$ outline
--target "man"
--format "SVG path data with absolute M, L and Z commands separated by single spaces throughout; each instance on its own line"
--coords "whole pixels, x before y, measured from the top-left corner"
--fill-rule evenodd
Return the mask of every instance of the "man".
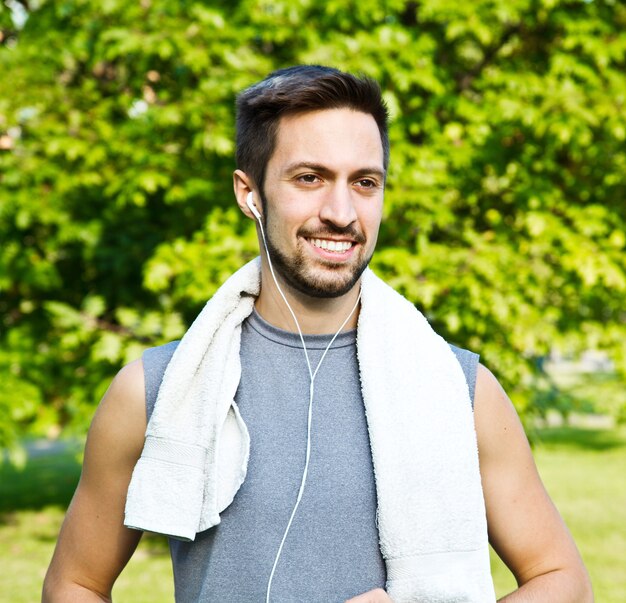
M 119 372 L 96 412 L 87 441 L 83 474 L 65 521 L 44 586 L 44 602 L 109 600 L 113 583 L 136 548 L 143 528 L 170 535 L 178 601 L 492 601 L 486 536 L 518 580 L 519 588 L 502 601 L 593 601 L 589 580 L 575 545 L 541 483 L 516 412 L 494 377 L 470 353 L 448 347 L 413 307 L 366 270 L 377 240 L 389 153 L 386 111 L 376 84 L 327 67 L 304 66 L 279 71 L 242 93 L 238 100 L 237 169 L 234 174 L 235 196 L 244 215 L 257 221 L 262 261 L 242 268 L 215 295 L 181 342 L 150 350 Z

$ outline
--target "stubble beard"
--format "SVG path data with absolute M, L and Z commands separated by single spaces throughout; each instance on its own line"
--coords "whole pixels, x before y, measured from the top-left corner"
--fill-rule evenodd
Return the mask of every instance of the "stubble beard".
M 354 287 L 369 264 L 372 254 L 364 256 L 364 248 L 365 238 L 363 234 L 356 232 L 353 227 L 339 228 L 331 225 L 327 226 L 325 231 L 320 231 L 313 233 L 298 232 L 299 245 L 294 254 L 290 257 L 283 253 L 274 243 L 271 230 L 268 226 L 267 208 L 264 214 L 264 229 L 266 233 L 266 241 L 270 259 L 275 270 L 290 287 L 303 294 L 315 298 L 336 298 L 345 295 Z M 349 264 L 326 262 L 320 258 L 315 266 L 311 260 L 306 257 L 301 238 L 324 238 L 329 235 L 346 235 L 350 237 L 361 245 L 357 261 Z

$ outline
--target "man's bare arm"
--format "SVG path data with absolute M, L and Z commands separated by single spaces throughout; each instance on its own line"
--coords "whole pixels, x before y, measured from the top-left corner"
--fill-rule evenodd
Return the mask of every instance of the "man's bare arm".
M 545 490 L 539 476 L 524 432 L 514 407 L 493 375 L 484 367 L 480 365 L 477 378 L 475 400 L 475 418 L 479 449 L 481 475 L 486 505 L 490 543 L 515 576 L 519 589 L 499 601 L 510 603 L 534 602 L 559 603 L 586 603 L 594 600 L 588 575 L 571 535 Z
M 53 557 L 44 582 L 43 603 L 102 601 L 110 601 L 112 585 L 134 552 L 142 533 L 123 527 L 123 519 L 126 494 L 133 468 L 142 450 L 146 425 L 144 380 L 142 362 L 138 360 L 122 369 L 113 381 L 98 408 L 88 434 L 83 469 L 80 481 L 64 521 Z

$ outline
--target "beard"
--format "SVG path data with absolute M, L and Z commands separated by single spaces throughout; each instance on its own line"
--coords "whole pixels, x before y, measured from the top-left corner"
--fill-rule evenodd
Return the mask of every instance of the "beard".
M 300 244 L 293 255 L 288 256 L 279 249 L 272 236 L 272 229 L 268 227 L 269 216 L 267 210 L 268 204 L 263 200 L 265 209 L 263 218 L 267 249 L 274 269 L 291 288 L 307 296 L 317 298 L 335 298 L 345 295 L 355 286 L 371 259 L 372 254 L 366 256 L 364 250 L 365 236 L 351 225 L 343 228 L 329 224 L 315 232 L 302 229 L 298 231 L 297 236 L 309 239 L 324 238 L 333 235 L 342 235 L 350 238 L 361 245 L 358 256 L 351 263 L 335 263 L 318 259 L 315 263 L 309 258 Z

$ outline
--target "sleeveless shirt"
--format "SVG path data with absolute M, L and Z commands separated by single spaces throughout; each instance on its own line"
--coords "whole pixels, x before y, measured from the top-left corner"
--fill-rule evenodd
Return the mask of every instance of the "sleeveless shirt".
M 309 375 L 299 335 L 273 327 L 255 312 L 243 323 L 240 352 L 242 375 L 235 399 L 250 433 L 251 443 L 247 476 L 231 505 L 221 513 L 221 523 L 197 535 L 194 543 L 170 539 L 177 603 L 264 601 L 268 578 L 296 498 L 305 462 L 307 416 L 309 397 Z M 361 394 L 356 349 L 356 329 L 338 334 L 316 375 L 313 407 L 311 459 L 303 497 L 288 535 L 272 583 L 271 600 L 283 602 L 342 601 L 386 584 L 385 566 L 379 548 L 376 521 L 376 492 L 365 413 Z M 144 351 L 147 417 L 152 413 L 163 374 L 178 342 Z M 478 355 L 451 345 L 461 365 L 473 400 Z M 332 335 L 306 335 L 305 340 L 313 372 Z

